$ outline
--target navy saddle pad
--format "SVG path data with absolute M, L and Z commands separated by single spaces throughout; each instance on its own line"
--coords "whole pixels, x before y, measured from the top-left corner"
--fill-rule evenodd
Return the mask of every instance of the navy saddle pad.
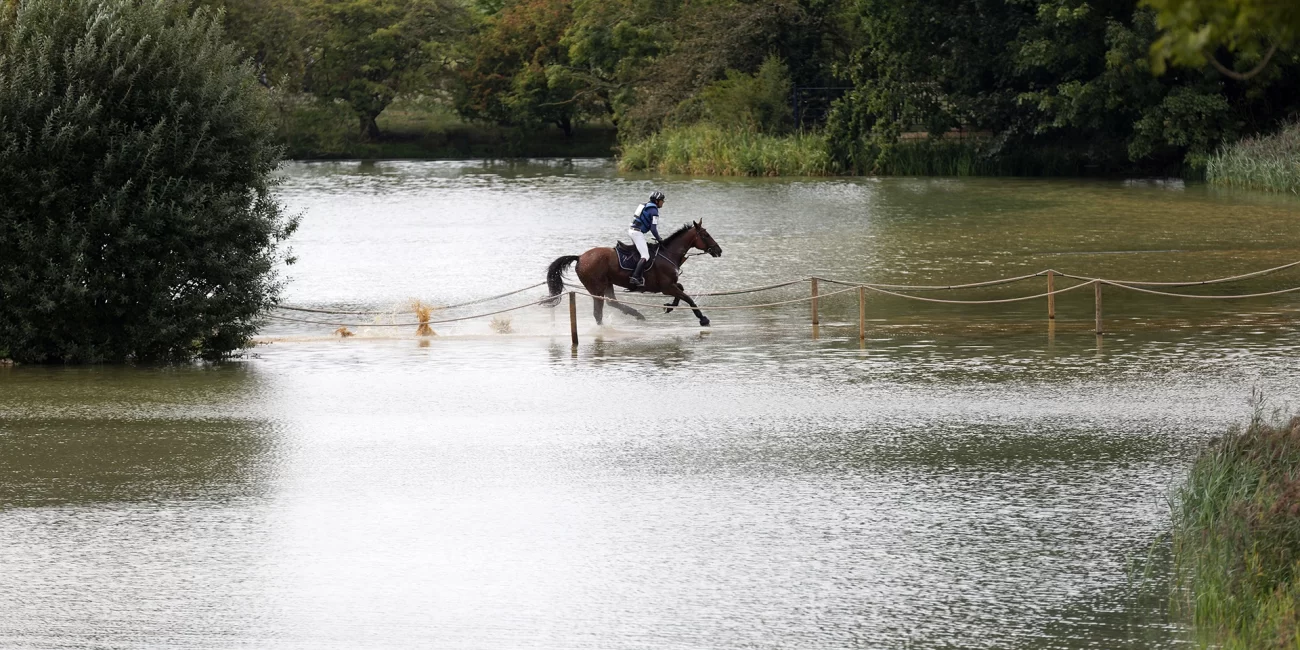
M 623 270 L 630 271 L 634 271 L 637 263 L 640 259 L 640 255 L 635 246 L 618 241 L 614 247 L 618 258 L 618 263 Z M 651 263 L 647 266 L 647 270 L 653 267 L 657 257 L 658 244 L 650 244 L 648 247 Z

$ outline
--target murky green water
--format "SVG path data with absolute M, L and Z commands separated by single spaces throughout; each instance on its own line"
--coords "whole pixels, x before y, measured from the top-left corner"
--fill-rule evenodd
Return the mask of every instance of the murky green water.
M 1091 290 L 1060 296 L 1058 323 L 1049 335 L 1043 302 L 973 308 L 869 297 L 868 342 L 859 346 L 856 295 L 826 298 L 815 340 L 806 305 L 710 313 L 714 327 L 701 331 L 688 311 L 637 322 L 616 314 L 599 329 L 582 302 L 579 349 L 569 347 L 567 311 L 536 308 L 508 315 L 510 334 L 497 334 L 486 319 L 436 327 L 439 337 L 419 342 L 408 328 L 357 328 L 354 339 L 330 339 L 328 327 L 278 322 L 248 359 L 214 368 L 0 368 L 0 646 L 29 648 L 839 648 L 843 647 L 1102 648 L 1165 646 L 1180 639 L 1160 599 L 1131 586 L 1132 565 L 1167 527 L 1167 496 L 1201 443 L 1244 417 L 1252 385 L 1283 406 L 1297 394 L 1300 295 L 1198 303 L 1108 291 L 1104 342 L 1093 336 Z M 304 215 L 288 299 L 299 306 L 386 309 L 410 299 L 449 304 L 538 283 L 547 262 L 621 236 L 629 210 L 652 186 L 665 190 L 669 223 L 703 217 L 726 254 L 688 262 L 684 282 L 694 292 L 757 285 L 807 275 L 941 285 L 1054 269 L 1123 279 L 1176 280 L 1233 275 L 1300 259 L 1300 202 L 1165 183 L 984 180 L 697 180 L 618 176 L 606 162 L 572 164 L 348 163 L 291 166 L 282 192 Z M 1255 292 L 1300 285 L 1299 270 L 1213 290 Z M 1007 297 L 1043 291 L 1040 280 L 955 297 Z M 805 286 L 760 295 L 764 301 L 799 297 Z M 742 296 L 704 300 L 716 305 L 758 301 Z

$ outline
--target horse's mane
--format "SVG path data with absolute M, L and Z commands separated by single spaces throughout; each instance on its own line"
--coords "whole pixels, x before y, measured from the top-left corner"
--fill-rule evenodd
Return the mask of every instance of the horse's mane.
M 680 236 L 694 227 L 694 224 L 688 222 L 682 226 L 677 230 L 666 237 L 664 239 L 662 243 L 666 246 Z

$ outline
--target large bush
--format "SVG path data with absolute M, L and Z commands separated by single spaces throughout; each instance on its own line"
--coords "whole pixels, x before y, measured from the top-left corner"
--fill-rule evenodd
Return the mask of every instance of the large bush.
M 272 196 L 273 172 L 280 160 L 266 95 L 239 53 L 224 42 L 214 15 L 202 10 L 191 14 L 168 0 L 20 0 L 0 5 L 0 273 L 0 344 L 15 360 L 33 362 L 81 362 L 219 357 L 248 342 L 260 316 L 277 301 L 281 286 L 275 274 L 281 244 L 296 225 Z
M 681 102 L 667 118 L 667 126 L 684 126 L 700 122 L 705 122 L 731 129 L 741 129 L 772 135 L 788 132 L 793 125 L 793 115 L 791 103 L 792 84 L 787 66 L 775 55 L 768 57 L 754 74 L 746 74 L 734 69 L 726 70 L 726 78 L 707 85 L 691 98 Z

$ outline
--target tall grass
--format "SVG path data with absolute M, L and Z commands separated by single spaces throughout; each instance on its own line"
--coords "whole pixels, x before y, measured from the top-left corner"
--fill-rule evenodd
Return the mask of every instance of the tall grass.
M 1235 431 L 1213 443 L 1196 461 L 1186 483 L 1178 493 L 1174 513 L 1173 550 L 1179 589 L 1175 598 L 1176 610 L 1190 619 L 1203 643 L 1229 649 L 1290 648 L 1300 647 L 1300 416 L 1285 423 L 1268 423 L 1258 412 L 1246 429 Z
M 690 126 L 670 128 L 623 146 L 619 167 L 625 171 L 653 171 L 663 173 L 692 175 L 777 176 L 818 176 L 842 174 L 861 174 L 911 176 L 1052 176 L 1085 175 L 1092 172 L 1080 152 L 1066 148 L 1048 147 L 1011 154 L 994 154 L 989 151 L 987 138 L 952 140 L 924 138 L 900 141 L 882 148 L 865 142 L 853 149 L 852 162 L 842 164 L 835 160 L 826 137 L 817 132 L 776 136 L 706 123 L 698 123 Z
M 1285 126 L 1275 134 L 1244 139 L 1230 145 L 1225 145 L 1209 158 L 1206 165 L 1206 178 L 1209 183 L 1221 186 L 1300 194 L 1300 121 Z
M 667 129 L 624 146 L 618 167 L 625 171 L 652 171 L 671 174 L 726 176 L 822 176 L 836 173 L 830 157 L 825 138 L 817 134 L 797 134 L 785 136 L 768 135 L 741 129 L 729 129 L 705 123 Z

